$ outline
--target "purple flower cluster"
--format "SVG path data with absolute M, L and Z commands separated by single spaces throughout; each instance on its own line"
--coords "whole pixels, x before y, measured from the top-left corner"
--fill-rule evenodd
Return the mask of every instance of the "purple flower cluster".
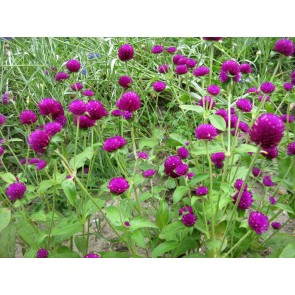
M 237 100 L 236 103 L 237 108 L 244 112 L 251 112 L 252 108 L 252 104 L 250 100 L 243 98 L 241 98 Z
M 227 60 L 222 64 L 220 73 L 219 77 L 221 82 L 223 83 L 228 82 L 232 77 L 235 82 L 239 82 L 241 78 L 240 65 L 234 60 Z
M 148 178 L 149 178 L 155 175 L 156 174 L 156 170 L 152 169 L 149 169 L 147 170 L 142 173 L 143 177 Z
M 252 206 L 253 201 L 253 197 L 252 193 L 246 190 L 244 190 L 241 195 L 240 200 L 238 206 L 240 209 L 245 210 Z M 238 196 L 240 192 L 239 190 L 234 196 L 234 204 L 237 200 Z
M 277 222 L 272 222 L 271 225 L 273 229 L 279 229 L 281 227 L 281 223 Z
M 211 160 L 214 164 L 216 168 L 222 168 L 223 166 L 223 161 L 225 160 L 225 156 L 224 152 L 216 152 L 218 153 L 213 153 L 210 158 L 211 158 Z
M 28 142 L 32 150 L 33 150 L 39 154 L 43 154 L 46 150 L 47 147 L 50 142 L 50 137 L 48 133 L 46 131 L 42 130 L 35 130 L 29 135 Z
M 89 97 L 95 96 L 94 95 L 94 91 L 90 89 L 85 89 L 82 93 L 82 95 Z
M 277 147 L 272 147 L 270 148 L 265 149 L 261 152 L 262 156 L 263 156 L 268 159 L 270 159 L 270 160 L 278 157 L 278 151 Z
M 116 137 L 112 137 L 106 140 L 105 141 L 103 145 L 103 149 L 108 152 L 113 152 L 119 149 L 128 143 L 127 142 L 123 137 L 119 136 L 114 136 Z
M 121 76 L 118 81 L 118 84 L 125 89 L 130 88 L 128 87 L 132 84 L 132 80 L 130 76 Z
M 161 92 L 165 90 L 166 88 L 166 84 L 164 82 L 160 81 L 157 81 L 153 83 L 153 87 L 154 91 L 159 92 Z
M 153 45 L 151 52 L 154 54 L 158 54 L 163 52 L 164 50 L 164 46 L 160 45 L 155 45 L 154 47 Z
M 264 94 L 269 94 L 273 93 L 275 89 L 275 85 L 273 83 L 269 82 L 265 82 L 261 84 L 260 89 Z
M 69 78 L 69 74 L 65 72 L 58 72 L 55 77 L 55 79 L 57 82 L 67 80 Z
M 263 185 L 267 186 L 268 187 L 274 186 L 276 184 L 272 181 L 271 176 L 267 175 L 265 177 L 264 175 L 263 181 Z
M 172 46 L 173 47 L 169 47 L 165 50 L 170 54 L 174 54 L 177 50 L 177 48 Z
M 74 91 L 78 91 L 82 90 L 83 86 L 83 84 L 78 82 L 75 83 L 71 85 L 71 89 Z
M 125 111 L 133 112 L 139 109 L 141 105 L 141 100 L 139 96 L 136 92 L 125 92 L 121 97 L 116 103 L 116 105 L 120 110 Z
M 37 253 L 36 258 L 48 258 L 49 254 L 47 249 L 43 248 L 42 248 L 38 250 Z
M 255 167 L 252 169 L 252 173 L 254 177 L 258 177 L 257 176 L 261 175 L 261 170 L 257 167 Z
M 89 253 L 85 256 L 83 257 L 86 258 L 101 258 L 101 256 L 97 254 L 93 253 Z
M 189 157 L 189 152 L 185 147 L 181 147 L 177 150 L 177 154 L 181 159 L 185 159 Z
M 74 59 L 72 60 L 67 61 L 66 65 L 66 69 L 67 68 L 69 72 L 78 72 L 80 70 L 81 66 L 80 62 L 78 60 Z
M 274 46 L 274 51 L 278 52 L 286 56 L 291 56 L 293 55 L 295 51 L 295 47 L 293 42 L 291 40 L 287 39 L 280 39 L 278 40 L 277 40 Z
M 209 190 L 208 188 L 204 186 L 201 186 L 197 188 L 196 189 L 195 191 L 197 196 L 204 196 L 208 194 Z
M 144 159 L 145 160 L 149 159 L 149 155 L 148 154 L 144 152 L 138 151 L 137 155 L 139 159 Z
M 6 117 L 4 115 L 0 114 L 0 126 L 4 124 L 6 121 Z
M 207 92 L 212 95 L 215 96 L 217 96 L 220 92 L 220 87 L 216 85 L 211 85 L 207 87 Z
M 240 69 L 241 73 L 248 74 L 250 74 L 252 72 L 252 68 L 250 64 L 248 63 L 243 63 L 240 65 Z
M 194 225 L 197 220 L 197 218 L 194 214 L 188 213 L 184 215 L 183 215 L 181 220 L 185 226 L 186 226 L 190 227 Z
M 163 74 L 168 72 L 169 70 L 169 66 L 165 64 L 162 64 L 164 65 L 160 65 L 158 68 L 158 71 Z
M 20 117 L 20 122 L 21 124 L 30 125 L 34 124 L 37 120 L 37 116 L 34 111 L 30 110 L 25 110 L 21 112 Z
M 10 201 L 15 201 L 13 200 L 21 199 L 23 198 L 27 188 L 25 184 L 21 182 L 15 182 L 11 184 L 6 188 L 6 194 L 9 198 Z
M 186 174 L 188 170 L 188 166 L 182 162 L 181 158 L 177 156 L 169 156 L 165 161 L 164 166 L 164 170 L 167 175 L 173 178 L 177 178 L 181 176 Z
M 118 52 L 118 56 L 121 61 L 128 61 L 132 59 L 133 59 L 134 55 L 134 51 L 133 47 L 129 44 L 124 44 L 119 48 Z
M 188 68 L 186 64 L 182 64 L 184 65 L 177 65 L 175 71 L 176 74 L 179 75 L 183 75 L 187 73 L 188 73 Z
M 214 139 L 218 134 L 217 130 L 213 125 L 209 124 L 200 124 L 195 130 L 195 137 L 200 140 L 208 140 L 210 141 Z
M 128 190 L 130 186 L 129 185 L 128 181 L 125 178 L 121 177 L 116 177 L 111 179 L 108 185 L 108 189 L 111 190 L 109 191 L 117 195 L 119 195 L 123 193 Z
M 36 165 L 37 170 L 41 170 L 45 168 L 47 164 L 46 160 L 44 160 L 37 158 L 33 158 L 28 161 L 28 163 L 31 165 Z M 27 160 L 25 157 L 21 162 L 25 164 L 27 161 Z
M 290 155 L 295 155 L 295 142 L 292 142 L 288 145 L 287 150 L 287 154 Z
M 294 116 L 292 115 L 285 114 L 281 115 L 281 120 L 282 118 L 283 122 L 287 123 L 287 122 L 289 123 L 293 123 L 294 121 Z
M 52 119 L 56 119 L 59 117 L 64 115 L 64 111 L 62 106 L 61 103 L 52 98 L 45 98 L 41 100 L 38 105 L 39 113 L 43 116 L 51 116 Z
M 197 67 L 193 72 L 193 75 L 196 77 L 202 77 L 208 75 L 210 73 L 210 69 L 208 67 L 204 66 L 199 66 L 201 67 Z
M 287 91 L 291 91 L 293 89 L 293 85 L 294 84 L 290 83 L 287 82 L 283 84 L 283 88 Z
M 260 235 L 267 231 L 269 224 L 267 216 L 266 216 L 262 213 L 258 211 L 253 211 L 255 212 L 251 212 L 248 219 L 248 223 L 251 228 L 258 234 Z

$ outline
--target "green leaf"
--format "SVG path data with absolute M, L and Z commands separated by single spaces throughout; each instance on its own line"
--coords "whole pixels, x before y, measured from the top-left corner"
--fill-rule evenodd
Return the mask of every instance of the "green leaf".
M 106 207 L 105 210 L 108 217 L 114 225 L 118 226 L 122 225 L 121 218 L 120 219 L 120 214 L 117 207 L 113 206 L 108 206 L 110 207 Z
M 138 199 L 140 203 L 149 199 L 153 196 L 152 195 L 149 191 L 145 191 L 147 192 L 142 193 L 139 197 Z
M 226 130 L 226 123 L 224 119 L 222 119 L 224 118 L 218 115 L 213 114 L 208 117 L 208 118 L 210 122 L 213 126 L 219 130 L 224 131 Z
M 222 194 L 219 202 L 219 208 L 220 210 L 225 207 L 228 203 L 232 202 L 232 199 L 230 195 L 226 194 Z
M 196 105 L 180 105 L 179 107 L 184 110 L 188 110 L 197 112 L 198 113 L 202 113 L 204 112 L 204 108 L 200 106 Z
M 176 141 L 182 145 L 185 145 L 185 143 L 187 140 L 181 136 L 175 133 L 171 133 L 170 135 L 169 133 L 169 138 L 170 138 Z
M 145 248 L 146 248 L 147 245 L 144 239 L 144 236 L 140 230 L 139 229 L 137 230 L 132 233 L 131 232 L 131 237 L 140 247 Z
M 0 232 L 0 258 L 14 258 L 15 256 L 16 235 L 16 226 L 12 224 L 10 224 L 4 229 Z
M 183 254 L 187 252 L 188 250 L 195 249 L 197 245 L 197 242 L 194 240 L 190 238 L 185 238 L 178 247 L 176 252 L 173 255 L 173 257 L 178 257 Z
M 195 187 L 197 183 L 199 183 L 209 178 L 209 175 L 206 173 L 200 173 L 196 175 L 190 180 L 189 184 L 191 188 L 192 187 Z
M 154 147 L 157 145 L 158 145 L 158 140 L 149 138 L 144 138 L 140 140 L 139 145 L 139 149 L 141 150 L 145 147 L 153 148 Z
M 85 237 L 77 235 L 74 239 L 75 245 L 80 252 L 83 253 L 83 249 L 86 249 L 87 245 L 87 239 L 85 235 Z
M 184 195 L 188 192 L 188 187 L 184 186 L 178 186 L 174 192 L 173 195 L 173 202 L 174 204 L 179 202 Z
M 80 168 L 81 167 L 85 164 L 86 160 L 91 160 L 94 155 L 94 151 L 92 147 L 87 147 L 83 152 L 77 155 L 76 156 L 76 169 Z M 72 158 L 69 163 L 72 169 L 73 168 L 74 170 L 74 158 Z
M 152 254 L 152 258 L 154 258 L 158 257 L 167 252 L 177 248 L 179 246 L 179 242 L 177 241 L 168 241 L 159 245 L 155 248 L 153 249 Z
M 148 220 L 144 219 L 135 219 L 131 221 L 130 222 L 130 229 L 134 231 L 140 228 L 157 228 L 157 226 L 152 222 Z
M 177 235 L 182 231 L 186 229 L 185 225 L 179 220 L 177 220 L 170 224 L 169 224 L 163 228 L 159 236 L 160 239 L 171 240 L 175 240 L 177 239 Z
M 98 211 L 98 208 L 96 207 L 102 208 L 104 206 L 105 202 L 106 201 L 97 198 L 93 198 L 93 199 L 88 201 L 86 204 L 85 208 L 86 214 L 86 216 L 89 216 L 93 214 Z M 96 203 L 97 207 L 95 205 Z
M 208 236 L 209 236 L 209 234 L 206 227 L 205 223 L 200 220 L 197 220 L 197 221 L 194 225 L 195 228 L 204 234 Z
M 156 217 L 156 222 L 157 226 L 161 229 L 169 223 L 170 219 L 169 207 L 166 201 L 165 200 L 161 200 L 160 203 L 160 205 L 157 212 Z
M 275 207 L 279 208 L 287 212 L 292 214 L 294 213 L 292 208 L 288 205 L 283 204 L 279 203 L 277 203 L 276 205 L 275 203 Z
M 183 258 L 205 258 L 207 257 L 202 254 L 198 253 L 193 253 L 191 254 L 190 254 L 186 256 L 182 257 Z
M 37 212 L 36 212 L 32 214 L 31 213 L 30 219 L 33 221 L 41 221 L 45 222 L 47 219 L 45 212 L 42 210 Z
M 280 258 L 295 258 L 295 243 L 291 243 L 293 244 L 288 244 L 282 251 L 279 257 Z
M 244 153 L 253 152 L 254 154 L 257 150 L 257 146 L 253 146 L 248 144 L 240 144 L 235 150 L 236 153 L 241 153 L 239 154 Z
M 62 182 L 61 186 L 70 204 L 70 205 L 75 206 L 77 205 L 77 196 L 76 187 L 74 181 L 70 179 L 67 179 Z
M 79 221 L 74 222 L 68 219 L 65 219 L 58 223 L 52 231 L 52 235 L 55 236 L 66 236 L 64 237 L 65 239 L 69 238 L 75 234 L 82 231 L 82 223 Z
M 11 142 L 23 142 L 23 140 L 19 138 L 12 138 L 7 141 Z
M 69 248 L 65 246 L 61 246 L 57 251 L 58 252 L 49 253 L 49 257 L 52 258 L 81 258 L 79 254 L 76 252 L 72 251 L 71 252 Z
M 11 211 L 7 208 L 0 208 L 0 232 L 7 227 L 10 222 L 11 218 Z
M 0 178 L 5 182 L 10 184 L 16 181 L 16 180 L 15 176 L 11 173 L 9 172 L 5 172 L 7 173 L 0 173 Z
M 125 252 L 100 252 L 102 258 L 127 258 L 131 257 L 129 253 Z
M 55 181 L 52 179 L 48 179 L 50 180 L 44 180 L 39 183 L 38 188 L 38 193 L 47 192 L 49 188 L 53 187 L 55 185 Z

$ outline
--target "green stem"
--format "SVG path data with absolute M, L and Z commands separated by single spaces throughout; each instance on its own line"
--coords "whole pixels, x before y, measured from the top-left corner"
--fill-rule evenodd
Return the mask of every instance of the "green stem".
M 253 232 L 249 231 L 233 246 L 223 257 L 224 258 L 225 258 L 234 250 L 252 233 Z

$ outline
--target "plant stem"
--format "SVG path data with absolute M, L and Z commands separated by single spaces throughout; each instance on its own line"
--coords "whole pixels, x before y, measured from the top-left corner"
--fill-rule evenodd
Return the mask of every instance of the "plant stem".
M 249 231 L 233 246 L 223 257 L 224 258 L 225 258 L 234 250 L 252 233 L 253 232 Z

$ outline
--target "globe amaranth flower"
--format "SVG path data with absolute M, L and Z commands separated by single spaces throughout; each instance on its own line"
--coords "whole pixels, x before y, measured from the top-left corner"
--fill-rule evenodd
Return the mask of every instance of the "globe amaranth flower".
M 148 178 L 149 178 L 155 175 L 156 174 L 156 170 L 152 169 L 149 169 L 147 170 L 142 173 L 143 177 Z
M 185 147 L 181 147 L 177 150 L 177 154 L 181 159 L 185 159 L 189 157 L 189 152 Z
M 210 69 L 208 67 L 204 66 L 199 66 L 201 67 L 197 67 L 193 72 L 193 75 L 196 77 L 200 77 L 208 75 L 210 73 Z
M 211 160 L 213 163 L 218 162 L 223 162 L 225 159 L 225 153 L 223 152 L 216 152 L 218 153 L 213 153 L 210 158 L 211 158 Z
M 281 115 L 281 120 L 282 118 L 283 122 L 287 123 L 287 122 L 289 123 L 293 123 L 294 121 L 294 116 L 292 115 L 285 114 Z
M 193 172 L 188 172 L 186 175 L 187 179 L 191 180 L 195 175 L 195 173 Z
M 164 46 L 159 45 L 155 45 L 154 47 L 153 45 L 151 52 L 154 54 L 158 54 L 163 52 L 164 50 Z
M 248 63 L 242 63 L 240 66 L 240 71 L 241 73 L 250 74 L 252 71 L 251 65 Z
M 83 257 L 86 258 L 101 258 L 101 256 L 97 254 L 93 253 L 89 253 L 85 256 Z
M 272 205 L 275 205 L 277 202 L 274 197 L 269 197 L 269 200 Z
M 280 39 L 278 40 L 277 40 L 274 46 L 274 51 L 278 52 L 286 56 L 291 56 L 293 55 L 295 51 L 295 47 L 293 42 L 291 40 L 287 39 Z
M 122 116 L 122 111 L 117 109 L 116 109 L 112 111 L 111 114 L 113 116 L 117 117 Z
M 96 120 L 91 119 L 89 116 L 85 115 L 79 116 L 75 115 L 74 118 L 74 124 L 77 126 L 82 129 L 86 129 L 94 126 L 96 121 Z
M 135 111 L 139 109 L 141 105 L 141 100 L 139 96 L 136 92 L 125 92 L 121 97 L 116 103 L 116 105 L 120 110 L 127 111 L 131 111 L 131 112 Z
M 265 82 L 261 84 L 260 89 L 264 94 L 269 94 L 273 93 L 275 89 L 275 85 L 273 83 L 269 82 Z
M 263 184 L 268 187 L 274 186 L 276 184 L 271 180 L 271 176 L 267 175 L 263 178 Z
M 230 127 L 232 128 L 236 128 L 238 123 L 239 117 L 234 114 L 233 113 L 230 117 Z M 226 125 L 227 127 L 228 125 L 228 121 Z
M 194 225 L 197 219 L 195 215 L 190 213 L 183 215 L 183 216 L 181 220 L 185 226 L 189 226 L 189 227 Z
M 220 87 L 216 85 L 211 85 L 207 87 L 207 92 L 212 95 L 215 96 L 219 94 L 220 92 Z
M 28 110 L 24 110 L 26 111 L 22 111 L 19 117 L 20 123 L 23 124 L 27 125 L 31 125 L 35 123 L 36 123 L 37 119 L 37 116 L 34 111 Z
M 86 111 L 89 115 L 89 117 L 93 120 L 98 120 L 102 118 L 103 117 L 108 115 L 108 113 L 101 102 L 97 100 L 90 100 L 92 101 L 87 102 L 86 107 Z
M 132 80 L 130 76 L 121 76 L 118 81 L 118 84 L 125 89 L 130 88 L 128 87 L 132 84 Z
M 47 161 L 45 160 L 40 160 L 37 164 L 36 166 L 37 170 L 43 170 L 47 165 Z
M 130 186 L 129 185 L 128 181 L 125 178 L 121 177 L 116 177 L 111 179 L 108 185 L 108 189 L 111 190 L 109 191 L 117 195 L 119 195 L 123 193 L 128 190 Z
M 153 83 L 153 87 L 154 91 L 159 92 L 161 92 L 165 90 L 166 88 L 166 84 L 164 82 L 160 81 L 157 81 Z
M 158 70 L 160 73 L 164 73 L 163 74 L 168 72 L 169 70 L 169 66 L 165 64 L 162 64 L 164 65 L 160 65 L 158 68 Z
M 215 114 L 220 116 L 223 117 L 223 118 L 227 124 L 228 120 L 228 112 L 224 109 L 218 109 L 215 113 Z
M 241 98 L 237 100 L 236 103 L 237 108 L 244 112 L 251 112 L 252 108 L 252 104 L 250 100 L 243 98 Z
M 6 194 L 9 198 L 10 201 L 13 201 L 17 199 L 21 199 L 23 198 L 26 191 L 26 186 L 24 183 L 20 182 L 15 182 L 11 184 L 6 188 Z
M 250 131 L 249 125 L 245 122 L 239 122 L 238 126 L 239 130 L 241 130 L 243 132 L 248 134 Z
M 62 125 L 60 123 L 56 122 L 50 122 L 45 124 L 44 129 L 49 135 L 50 136 L 54 136 L 54 135 L 62 130 Z
M 175 71 L 176 74 L 178 75 L 182 75 L 187 73 L 188 72 L 188 68 L 187 65 L 183 64 L 185 65 L 177 65 Z
M 6 121 L 6 117 L 4 115 L 0 114 L 0 126 L 4 124 Z
M 85 89 L 82 93 L 82 95 L 89 97 L 95 96 L 94 95 L 94 91 L 90 89 Z
M 36 130 L 31 133 L 28 139 L 28 142 L 32 150 L 36 151 L 39 154 L 43 154 L 45 151 L 47 147 L 50 142 L 50 138 L 49 134 L 45 131 L 41 130 Z
M 270 147 L 272 148 L 264 149 L 265 150 L 261 151 L 261 155 L 268 159 L 270 159 L 270 160 L 278 157 L 278 151 L 277 147 Z
M 259 89 L 255 87 L 252 87 L 248 89 L 247 92 L 247 93 L 251 93 L 258 94 L 260 93 L 260 90 Z
M 277 222 L 272 222 L 271 225 L 273 229 L 279 229 L 281 227 L 281 223 Z
M 9 98 L 10 94 L 7 92 L 3 94 L 2 98 L 2 102 L 5 106 L 6 105 L 9 103 Z
M 38 250 L 37 253 L 36 258 L 48 258 L 49 254 L 47 249 L 43 248 L 42 248 Z
M 187 67 L 190 68 L 194 68 L 196 66 L 197 62 L 196 60 L 192 59 L 187 59 L 186 62 Z
M 239 65 L 236 61 L 232 60 L 227 60 L 222 64 L 220 73 L 219 78 L 222 83 L 226 83 L 227 82 L 232 78 L 235 82 L 239 82 L 241 78 L 240 66 Z
M 172 60 L 175 65 L 178 65 L 179 60 L 184 57 L 183 55 L 179 54 L 173 56 L 173 60 Z
M 4 154 L 5 150 L 6 149 L 2 146 L 0 146 L 0 156 L 2 156 Z
M 128 111 L 124 111 L 123 113 L 122 111 L 122 117 L 126 120 L 130 120 L 133 116 L 133 112 Z
M 114 136 L 116 137 L 112 137 L 104 141 L 103 148 L 105 151 L 109 152 L 113 152 L 127 144 L 127 140 L 120 136 Z
M 216 103 L 216 101 L 210 96 L 205 96 L 198 101 L 198 105 L 206 108 L 207 109 L 211 109 L 215 107 Z
M 124 44 L 119 48 L 118 52 L 118 56 L 121 61 L 128 61 L 132 59 L 133 59 L 134 55 L 134 51 L 133 47 L 129 44 Z
M 249 214 L 248 223 L 251 228 L 258 234 L 262 234 L 268 229 L 269 225 L 268 218 L 262 213 L 258 211 L 254 211 Z
M 175 169 L 179 166 L 183 164 L 183 163 L 180 158 L 181 157 L 175 156 L 169 156 L 165 161 L 164 166 L 164 170 L 167 175 L 173 178 L 176 178 L 180 176 L 175 171 Z
M 79 91 L 83 88 L 83 84 L 79 82 L 77 82 L 71 85 L 71 89 L 74 91 Z
M 126 221 L 124 222 L 124 226 L 129 227 L 130 226 L 130 222 Z
M 251 192 L 245 190 L 241 195 L 240 200 L 238 206 L 239 208 L 244 210 L 247 209 L 252 206 L 253 200 L 253 196 Z M 234 196 L 234 203 L 236 203 L 237 202 L 238 196 L 240 193 L 241 192 L 237 192 Z
M 260 116 L 254 123 L 250 131 L 250 139 L 255 143 L 265 149 L 276 146 L 280 143 L 281 139 L 282 139 L 285 128 L 284 124 L 280 117 L 274 114 L 264 114 Z
M 203 186 L 201 186 L 197 188 L 196 189 L 195 191 L 197 196 L 203 196 L 207 195 L 209 191 L 207 187 Z
M 85 113 L 86 111 L 86 103 L 84 101 L 80 100 L 75 100 L 70 103 L 68 108 L 71 113 L 75 115 L 81 115 Z
M 69 74 L 65 72 L 58 72 L 55 77 L 56 82 L 57 81 L 61 81 L 65 80 L 69 78 Z
M 293 88 L 293 87 L 292 83 L 289 83 L 287 82 L 283 84 L 284 89 L 287 91 L 291 91 Z
M 165 50 L 170 54 L 172 54 L 176 52 L 177 50 L 177 48 L 175 47 L 169 47 Z
M 175 172 L 178 176 L 182 176 L 186 174 L 189 168 L 188 165 L 187 165 L 183 163 L 179 165 L 175 168 L 174 172 L 175 170 Z
M 219 169 L 221 169 L 223 166 L 223 162 L 214 162 L 215 167 Z
M 39 113 L 43 116 L 49 115 L 54 119 L 55 119 L 59 116 L 64 114 L 64 111 L 62 107 L 61 103 L 52 98 L 45 98 L 41 100 L 38 105 Z
M 186 214 L 188 213 L 193 214 L 193 210 L 191 206 L 187 205 L 188 206 L 183 206 L 185 207 L 180 208 L 179 212 L 179 216 L 183 216 L 181 215 Z
M 241 190 L 242 187 L 244 182 L 242 179 L 237 179 L 234 185 L 234 186 L 237 190 Z M 244 188 L 244 190 L 247 190 L 248 186 L 247 183 Z
M 287 150 L 287 154 L 291 156 L 291 155 L 295 155 L 295 142 L 292 142 L 288 145 Z
M 216 41 L 217 42 L 223 39 L 223 37 L 203 37 L 202 36 L 203 40 L 210 41 Z
M 59 115 L 55 120 L 55 122 L 60 123 L 63 128 L 66 124 L 67 120 L 65 116 L 63 115 Z
M 147 153 L 139 151 L 137 154 L 138 158 L 141 159 L 145 159 L 145 160 L 149 159 L 149 155 Z
M 78 72 L 80 69 L 81 65 L 79 61 L 75 59 L 67 61 L 66 66 L 66 68 L 69 70 L 67 71 L 74 72 Z
M 261 171 L 258 167 L 254 167 L 252 170 L 252 173 L 254 177 L 258 177 L 256 176 L 261 175 Z
M 209 124 L 200 124 L 195 130 L 195 137 L 200 140 L 208 140 L 210 141 L 214 139 L 218 134 L 217 130 L 213 125 Z
M 23 165 L 27 163 L 27 159 L 25 158 L 24 158 L 20 160 L 20 164 Z

